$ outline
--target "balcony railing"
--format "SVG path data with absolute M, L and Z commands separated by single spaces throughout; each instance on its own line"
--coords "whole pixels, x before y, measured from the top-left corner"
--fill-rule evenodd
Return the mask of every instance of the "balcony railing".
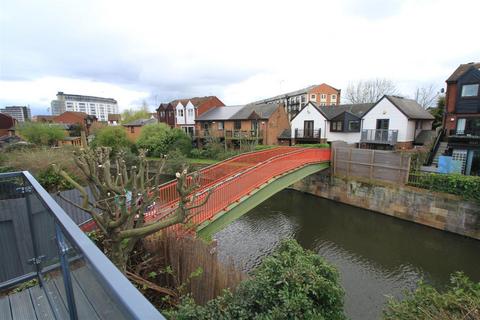
M 397 142 L 398 134 L 398 130 L 376 129 L 364 129 L 361 133 L 361 143 L 373 143 L 378 144 L 395 145 Z
M 295 139 L 299 139 L 320 140 L 321 136 L 321 129 L 309 130 L 295 129 Z
M 480 137 L 480 128 L 471 128 L 473 129 L 457 130 L 453 129 L 449 131 L 449 136 L 464 137 Z
M 17 293 L 13 293 L 0 298 L 0 302 L 8 302 L 0 305 L 9 307 L 14 320 L 24 317 L 33 318 L 37 316 L 48 319 L 165 319 L 78 227 L 65 212 L 28 172 L 0 173 L 0 238 L 3 256 L 0 263 L 0 292 L 36 278 L 38 284 Z M 26 295 L 31 303 L 24 304 L 14 303 Z
M 208 130 L 204 129 L 197 132 L 197 137 L 202 138 L 215 137 L 219 138 L 234 139 L 257 139 L 255 138 L 262 139 L 263 137 L 263 130 L 226 130 L 210 129 Z

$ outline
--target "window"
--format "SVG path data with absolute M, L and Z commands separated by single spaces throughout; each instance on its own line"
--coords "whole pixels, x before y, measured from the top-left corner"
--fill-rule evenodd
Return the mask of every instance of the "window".
M 331 100 L 334 101 L 338 100 L 337 99 L 337 98 L 336 94 L 332 94 L 331 96 Z
M 389 119 L 377 119 L 376 128 L 376 129 L 383 130 L 388 130 L 389 128 Z
M 327 96 L 326 94 L 321 94 L 321 100 L 326 100 Z
M 130 132 L 133 133 L 135 132 L 135 130 L 133 126 L 131 127 L 130 128 Z
M 478 84 L 470 84 L 466 85 L 463 85 L 462 88 L 461 96 L 464 97 L 471 97 L 478 96 L 479 88 L 480 85 Z
M 234 129 L 236 130 L 240 130 L 241 128 L 241 121 L 239 120 L 235 120 L 234 123 Z
M 306 98 L 305 95 L 302 95 L 301 97 L 301 101 L 302 103 L 306 102 Z
M 177 112 L 177 116 L 179 117 L 183 117 L 184 115 L 183 109 L 178 109 Z
M 344 131 L 342 130 L 343 128 L 343 122 L 341 121 L 333 121 L 331 124 L 331 131 L 336 131 L 336 132 L 340 131 Z
M 160 117 L 163 118 L 164 118 L 165 114 L 165 112 L 164 111 L 160 111 Z
M 224 130 L 224 122 L 223 121 L 219 121 L 217 127 L 218 125 L 218 130 Z
M 311 94 L 310 96 L 310 100 L 316 100 L 316 95 L 315 94 Z
M 351 131 L 355 131 L 355 132 L 360 130 L 360 121 L 356 120 L 352 120 L 348 122 L 348 130 Z
M 187 116 L 191 118 L 193 117 L 193 109 L 188 109 L 187 112 Z

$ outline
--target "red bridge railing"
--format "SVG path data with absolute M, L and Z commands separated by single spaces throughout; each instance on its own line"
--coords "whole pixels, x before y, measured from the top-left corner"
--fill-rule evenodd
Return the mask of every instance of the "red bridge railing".
M 269 149 L 261 151 L 242 154 L 202 169 L 197 172 L 199 176 L 199 182 L 200 188 L 204 188 L 213 184 L 225 178 L 276 156 L 300 150 L 299 148 L 289 147 L 276 147 L 278 148 Z M 175 179 L 160 186 L 160 195 L 157 208 L 160 210 L 169 208 L 178 201 L 178 194 L 176 190 L 177 182 Z M 192 174 L 187 181 L 187 183 L 192 183 Z
M 242 171 L 210 184 L 197 192 L 197 201 L 192 205 L 196 205 L 202 202 L 208 194 L 210 190 L 213 190 L 207 203 L 201 207 L 193 209 L 191 221 L 197 225 L 211 219 L 218 213 L 272 179 L 293 170 L 312 163 L 316 163 L 325 162 L 330 160 L 330 149 L 306 148 L 288 148 L 281 154 L 270 154 L 270 158 L 263 161 L 258 162 Z M 164 217 L 172 212 L 177 204 L 172 204 L 162 210 L 162 205 L 156 208 L 147 214 L 146 220 L 154 220 L 160 217 Z M 178 226 L 172 226 L 175 230 L 179 228 Z

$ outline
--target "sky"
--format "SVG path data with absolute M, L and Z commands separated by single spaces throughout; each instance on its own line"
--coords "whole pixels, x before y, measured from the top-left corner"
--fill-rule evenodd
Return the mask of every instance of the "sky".
M 413 95 L 415 88 L 432 84 L 439 90 L 445 86 L 445 80 L 459 64 L 480 60 L 480 42 L 478 37 L 480 4 L 479 0 L 398 0 L 272 1 L 178 0 L 172 1 L 66 0 L 0 0 L 0 107 L 7 105 L 30 105 L 33 114 L 48 114 L 48 108 L 58 92 L 116 98 L 121 110 L 138 106 L 145 100 L 152 111 L 158 103 L 186 97 L 216 95 L 227 105 L 242 104 L 315 84 L 326 83 L 343 90 L 351 83 L 364 79 L 385 78 L 394 81 L 403 95 Z

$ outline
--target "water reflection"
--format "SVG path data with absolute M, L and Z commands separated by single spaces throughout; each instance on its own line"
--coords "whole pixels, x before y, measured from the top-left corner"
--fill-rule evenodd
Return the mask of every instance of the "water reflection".
M 420 277 L 437 286 L 442 286 L 448 283 L 449 274 L 456 270 L 462 270 L 476 281 L 480 281 L 480 242 L 357 208 L 291 190 L 284 190 L 245 215 L 214 236 L 218 241 L 219 254 L 224 257 L 230 256 L 246 270 L 251 270 L 261 262 L 262 258 L 272 252 L 281 239 L 293 237 L 304 247 L 315 251 L 337 267 L 341 273 L 343 285 L 346 291 L 346 311 L 351 319 L 374 319 L 379 317 L 387 295 L 400 296 L 403 290 L 413 288 Z

